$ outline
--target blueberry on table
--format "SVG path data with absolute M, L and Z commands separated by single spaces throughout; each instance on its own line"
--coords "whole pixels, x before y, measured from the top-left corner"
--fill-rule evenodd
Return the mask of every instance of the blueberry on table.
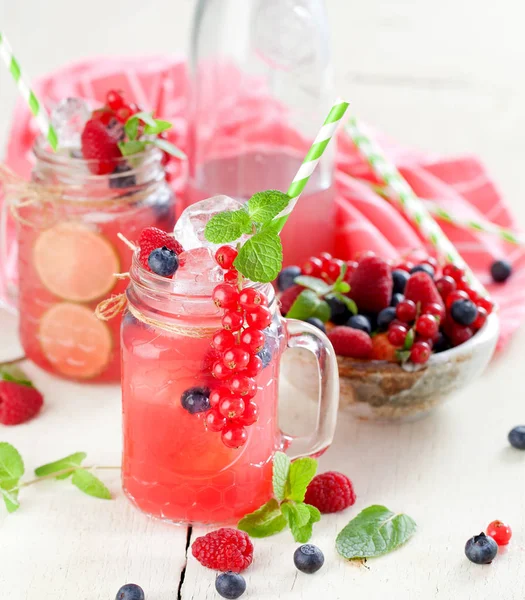
M 246 582 L 243 576 L 237 573 L 230 571 L 220 574 L 216 577 L 215 586 L 216 590 L 221 597 L 234 600 L 243 595 L 246 589 Z
M 413 274 L 417 272 L 424 272 L 426 273 L 433 279 L 435 275 L 435 271 L 432 266 L 424 263 L 419 265 L 415 266 L 410 270 L 410 274 Z
M 500 283 L 505 282 L 509 278 L 512 273 L 512 267 L 510 263 L 506 260 L 497 260 L 491 265 L 490 270 L 492 278 L 495 282 Z
M 398 269 L 393 271 L 392 270 L 393 288 L 393 293 L 395 294 L 399 293 L 400 294 L 404 294 L 405 287 L 410 275 L 407 271 Z
M 348 320 L 346 324 L 349 327 L 363 331 L 370 335 L 372 329 L 370 321 L 366 316 L 362 315 L 352 315 Z
M 346 324 L 349 319 L 352 315 L 351 311 L 349 309 L 344 302 L 335 297 L 330 297 L 325 299 L 330 308 L 331 314 L 330 321 L 337 325 L 342 325 Z
M 210 390 L 204 387 L 192 387 L 182 393 L 181 398 L 181 404 L 184 409 L 191 414 L 195 414 L 200 412 L 204 412 L 210 409 L 210 404 L 209 400 Z
M 450 314 L 454 320 L 461 325 L 467 326 L 472 324 L 476 320 L 478 313 L 476 305 L 471 300 L 457 300 L 451 304 Z
M 396 317 L 396 310 L 394 306 L 392 306 L 384 309 L 378 314 L 377 321 L 378 328 L 384 331 L 387 330 L 390 324 Z
M 465 546 L 465 554 L 470 561 L 477 564 L 490 564 L 497 554 L 498 550 L 498 546 L 494 539 L 482 533 L 469 539 Z
M 525 450 L 525 425 L 515 426 L 509 433 L 508 436 L 509 443 L 515 448 L 521 450 Z
M 139 586 L 135 584 L 127 584 L 122 586 L 117 593 L 115 600 L 145 600 L 144 590 Z
M 305 544 L 297 548 L 294 554 L 294 563 L 297 569 L 304 573 L 312 574 L 318 571 L 324 565 L 324 556 L 321 550 L 316 546 L 312 544 Z
M 158 275 L 166 277 L 171 277 L 177 270 L 179 266 L 179 261 L 176 253 L 165 246 L 158 248 L 152 251 L 148 258 L 148 264 L 151 270 Z
M 277 278 L 277 287 L 281 292 L 293 286 L 295 278 L 301 275 L 301 268 L 297 266 L 288 266 L 282 270 L 279 274 Z
M 306 319 L 306 322 L 321 330 L 324 333 L 326 333 L 326 328 L 324 323 L 319 319 L 315 317 L 313 317 Z

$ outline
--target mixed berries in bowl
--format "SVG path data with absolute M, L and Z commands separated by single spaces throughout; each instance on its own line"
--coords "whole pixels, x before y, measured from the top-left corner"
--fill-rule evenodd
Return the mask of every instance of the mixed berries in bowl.
M 281 310 L 285 316 L 305 320 L 325 331 L 338 355 L 341 387 L 341 406 L 347 406 L 360 418 L 389 420 L 420 416 L 439 404 L 452 392 L 463 386 L 481 373 L 491 358 L 497 340 L 498 324 L 492 301 L 471 286 L 463 270 L 451 264 L 439 265 L 434 257 L 425 257 L 417 261 L 390 262 L 372 253 L 364 253 L 353 261 L 341 261 L 325 253 L 319 257 L 312 257 L 301 267 L 285 267 L 277 281 L 280 292 Z M 295 376 L 294 362 L 302 358 L 287 359 L 286 373 L 293 383 L 308 388 L 314 383 Z

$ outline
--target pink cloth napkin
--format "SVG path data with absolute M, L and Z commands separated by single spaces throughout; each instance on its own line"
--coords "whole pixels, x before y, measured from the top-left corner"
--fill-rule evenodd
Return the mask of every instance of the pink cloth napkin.
M 185 150 L 187 143 L 186 98 L 187 86 L 186 64 L 180 59 L 162 56 L 91 59 L 65 67 L 35 82 L 35 90 L 50 110 L 60 99 L 70 96 L 83 97 L 93 105 L 103 104 L 108 89 L 122 89 L 130 100 L 174 123 L 170 140 Z M 361 180 L 376 182 L 374 175 L 346 136 L 340 133 L 337 160 L 337 256 L 348 260 L 361 250 L 372 250 L 385 257 L 396 258 L 424 244 L 419 234 L 399 212 Z M 501 226 L 516 229 L 515 220 L 480 162 L 474 157 L 443 158 L 408 149 L 377 136 L 388 154 L 420 197 L 430 199 L 454 214 L 487 219 Z M 235 151 L 240 142 L 259 148 L 284 147 L 301 157 L 305 154 L 308 144 L 286 126 L 280 106 L 267 99 L 257 79 L 241 77 L 235 70 L 225 67 L 219 76 L 211 69 L 209 73 L 210 98 L 221 98 L 214 101 L 213 110 L 221 127 L 206 147 L 206 156 L 223 156 Z M 500 305 L 501 327 L 500 349 L 525 317 L 525 250 L 501 241 L 494 236 L 472 232 L 446 224 L 441 224 L 445 232 Z M 38 132 L 24 104 L 20 101 L 16 108 L 5 162 L 17 173 L 29 177 L 32 165 L 31 147 Z M 492 284 L 489 272 L 491 261 L 503 257 L 510 259 L 514 267 L 513 275 L 506 284 Z M 9 257 L 4 267 L 5 274 L 0 284 L 0 301 L 6 282 L 16 282 L 14 229 L 11 223 L 8 234 Z M 176 191 L 183 192 L 187 178 L 187 165 L 173 161 L 173 184 Z M 202 107 L 204 116 L 213 112 Z

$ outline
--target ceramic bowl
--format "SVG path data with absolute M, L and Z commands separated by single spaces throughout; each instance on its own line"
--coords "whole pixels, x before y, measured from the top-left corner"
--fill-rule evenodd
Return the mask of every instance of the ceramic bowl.
M 420 418 L 442 403 L 453 393 L 463 388 L 480 375 L 487 366 L 494 352 L 499 334 L 499 320 L 496 314 L 491 314 L 483 327 L 468 342 L 444 352 L 432 355 L 426 366 L 417 370 L 406 370 L 397 364 L 381 361 L 367 361 L 338 356 L 340 383 L 340 408 L 350 411 L 357 419 L 385 421 L 411 420 Z M 282 376 L 298 389 L 310 394 L 318 384 L 318 375 L 314 361 L 306 368 L 305 362 L 312 360 L 304 352 L 295 350 L 284 354 Z

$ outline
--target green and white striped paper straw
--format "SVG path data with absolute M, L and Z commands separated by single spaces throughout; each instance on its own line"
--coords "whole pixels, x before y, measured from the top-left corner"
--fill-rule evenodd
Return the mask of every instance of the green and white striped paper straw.
M 347 102 L 337 101 L 332 107 L 329 113 L 291 184 L 287 192 L 291 199 L 287 207 L 278 215 L 277 219 L 279 227 L 280 232 L 298 201 L 301 195 L 325 150 L 337 129 L 346 112 L 349 105 Z
M 0 53 L 12 76 L 17 86 L 20 93 L 25 100 L 34 116 L 40 130 L 49 143 L 52 149 L 56 152 L 58 144 L 58 137 L 56 132 L 50 122 L 47 114 L 43 106 L 29 86 L 21 71 L 20 64 L 14 56 L 10 45 L 4 33 L 0 31 Z
M 420 232 L 436 249 L 439 255 L 464 270 L 469 283 L 479 291 L 486 293 L 483 287 L 474 275 L 457 250 L 443 232 L 420 199 L 415 194 L 398 170 L 386 157 L 383 151 L 375 141 L 364 132 L 356 117 L 352 116 L 344 128 L 357 148 L 367 161 L 378 178 L 384 182 L 395 194 L 397 202 L 405 216 L 417 227 Z

